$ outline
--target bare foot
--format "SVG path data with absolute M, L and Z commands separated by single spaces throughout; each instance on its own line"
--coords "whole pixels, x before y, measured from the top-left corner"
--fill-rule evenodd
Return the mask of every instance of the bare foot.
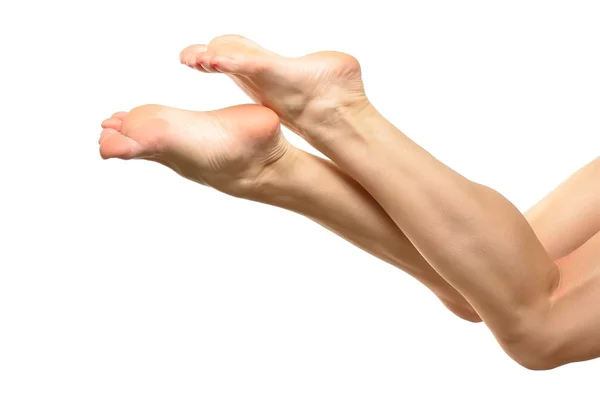
M 225 73 L 257 103 L 262 104 L 272 109 L 278 114 L 285 125 L 306 138 L 309 134 L 308 130 L 316 125 L 329 125 L 335 122 L 341 112 L 348 108 L 359 108 L 368 105 L 362 82 L 360 65 L 354 57 L 340 52 L 320 52 L 297 58 L 287 58 L 269 51 L 242 36 L 226 35 L 214 39 L 207 45 L 192 45 L 183 50 L 180 55 L 181 62 L 200 71 L 214 73 Z
M 172 169 L 186 178 L 235 196 L 244 196 L 252 189 L 265 168 L 284 157 L 290 147 L 280 132 L 279 117 L 272 111 L 260 105 L 242 105 L 215 111 L 205 112 L 189 111 L 157 105 L 145 105 L 134 109 L 129 112 L 118 112 L 102 123 L 103 130 L 99 140 L 101 157 L 105 159 L 112 158 L 129 159 L 140 158 L 158 162 Z

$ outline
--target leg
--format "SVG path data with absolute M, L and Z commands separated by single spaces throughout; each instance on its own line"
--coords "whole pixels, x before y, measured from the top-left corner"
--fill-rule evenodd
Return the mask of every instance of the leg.
M 152 105 L 137 108 L 128 113 L 122 112 L 103 122 L 104 129 L 100 139 L 100 153 L 105 158 L 117 157 L 122 159 L 143 158 L 164 164 L 188 179 L 213 187 L 228 194 L 281 207 L 306 216 L 361 248 L 407 272 L 431 289 L 451 311 L 460 317 L 470 321 L 480 321 L 479 317 L 461 295 L 433 270 L 382 209 L 364 189 L 332 163 L 297 149 L 288 143 L 280 133 L 278 118 L 273 112 L 263 107 L 254 105 L 239 106 L 212 112 L 194 112 Z
M 600 160 L 598 159 L 583 167 L 524 214 L 552 259 L 557 260 L 561 259 L 573 252 L 597 232 L 597 226 L 600 222 L 600 208 L 597 204 L 596 196 L 598 192 L 594 189 L 586 188 L 586 184 L 591 183 L 595 184 L 595 179 L 600 173 Z
M 394 127 L 370 106 L 358 112 L 350 111 L 343 114 L 337 127 L 327 129 L 317 128 L 311 133 L 311 142 L 350 174 L 374 197 L 431 265 L 467 299 L 491 330 L 505 351 L 520 364 L 530 369 L 548 369 L 570 362 L 589 359 L 600 355 L 600 341 L 597 337 L 600 327 L 600 312 L 596 304 L 600 296 L 600 281 L 594 268 L 600 257 L 588 251 L 587 262 L 568 273 L 561 274 L 561 269 L 547 253 L 528 222 L 516 208 L 498 192 L 468 180 L 440 162 Z M 596 182 L 600 174 L 578 186 L 587 190 L 584 197 L 593 198 L 585 225 L 580 224 L 574 229 L 599 231 L 600 225 L 596 216 L 600 207 L 600 193 Z M 326 137 L 320 136 L 325 133 L 332 133 Z M 576 212 L 583 208 L 572 207 Z
M 358 62 L 351 57 L 335 53 L 319 53 L 294 59 L 282 57 L 262 49 L 244 38 L 225 36 L 212 41 L 204 51 L 191 56 L 194 48 L 183 50 L 181 60 L 189 66 L 202 65 L 205 71 L 227 73 L 255 100 L 275 110 L 289 127 L 334 161 L 374 197 L 423 256 L 440 275 L 463 294 L 490 328 L 506 352 L 525 367 L 541 369 L 600 355 L 597 333 L 600 328 L 600 315 L 593 305 L 600 297 L 600 284 L 588 274 L 585 285 L 566 281 L 557 265 L 545 250 L 531 226 L 513 205 L 492 189 L 469 181 L 440 162 L 404 135 L 375 110 L 364 95 Z M 597 231 L 599 225 L 594 223 L 590 228 Z

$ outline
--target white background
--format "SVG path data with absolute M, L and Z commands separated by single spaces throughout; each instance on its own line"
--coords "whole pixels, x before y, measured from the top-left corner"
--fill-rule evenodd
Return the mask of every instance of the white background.
M 178 64 L 178 52 L 188 44 L 205 42 L 222 33 L 240 33 L 284 55 L 295 56 L 326 49 L 345 51 L 361 59 L 368 96 L 391 121 L 444 162 L 470 178 L 498 189 L 524 211 L 569 175 L 598 155 L 600 117 L 600 13 L 593 2 L 514 1 L 494 2 L 370 1 L 353 5 L 348 1 L 186 1 L 147 2 L 106 0 L 101 2 L 15 1 L 0 5 L 1 62 L 0 335 L 0 396 L 414 396 L 446 393 L 466 395 L 597 395 L 599 361 L 569 365 L 550 372 L 530 372 L 513 363 L 496 344 L 485 326 L 466 323 L 448 313 L 430 292 L 397 269 L 371 257 L 303 217 L 272 207 L 235 199 L 194 184 L 157 165 L 143 162 L 102 161 L 98 154 L 99 123 L 112 113 L 150 102 L 190 109 L 212 109 L 249 102 L 225 76 L 203 75 Z M 295 137 L 285 132 L 294 144 L 307 147 Z

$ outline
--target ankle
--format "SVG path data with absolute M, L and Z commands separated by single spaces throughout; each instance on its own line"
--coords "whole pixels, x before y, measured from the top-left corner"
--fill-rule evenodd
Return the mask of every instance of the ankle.
M 357 98 L 338 102 L 326 101 L 313 105 L 315 108 L 319 107 L 322 116 L 320 120 L 314 121 L 307 118 L 301 125 L 300 135 L 310 142 L 319 146 L 330 144 L 334 144 L 341 139 L 348 139 L 354 137 L 359 138 L 363 132 L 361 126 L 364 125 L 364 121 L 378 115 L 378 112 L 366 97 L 362 96 Z
M 283 137 L 284 143 L 277 148 L 278 153 L 265 162 L 258 166 L 245 177 L 237 181 L 235 192 L 227 192 L 231 195 L 241 198 L 266 203 L 273 201 L 273 198 L 284 194 L 290 181 L 291 177 L 295 170 L 298 154 L 300 150 L 289 144 Z

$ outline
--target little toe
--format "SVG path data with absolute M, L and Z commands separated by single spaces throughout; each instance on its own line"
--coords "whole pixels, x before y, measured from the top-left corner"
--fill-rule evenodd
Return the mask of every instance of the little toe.
M 121 119 L 113 118 L 111 116 L 111 118 L 104 120 L 101 125 L 104 128 L 111 128 L 117 130 L 115 131 L 120 131 L 122 121 Z

